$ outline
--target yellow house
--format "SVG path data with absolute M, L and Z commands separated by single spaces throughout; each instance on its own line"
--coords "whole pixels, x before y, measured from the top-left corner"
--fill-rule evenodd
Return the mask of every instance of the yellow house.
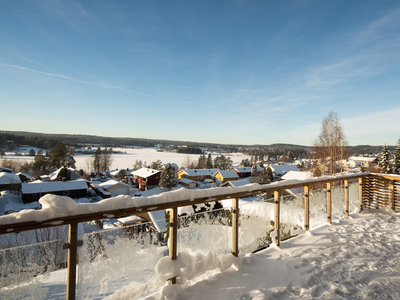
M 205 179 L 212 179 L 218 171 L 221 171 L 218 169 L 189 169 L 187 170 L 181 170 L 178 174 L 178 180 L 185 178 L 188 179 L 195 181 L 201 181 Z
M 226 170 L 222 171 L 218 171 L 215 175 L 215 181 L 220 184 L 224 183 L 228 181 L 234 181 L 239 179 L 239 177 L 237 173 L 233 170 Z

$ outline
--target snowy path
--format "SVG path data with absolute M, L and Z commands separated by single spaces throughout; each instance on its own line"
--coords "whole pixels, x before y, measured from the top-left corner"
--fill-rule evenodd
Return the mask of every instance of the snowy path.
M 304 234 L 281 244 L 281 248 L 272 247 L 262 252 L 245 257 L 239 271 L 231 269 L 207 278 L 190 286 L 167 286 L 162 293 L 169 299 L 284 299 L 400 299 L 400 219 L 398 214 L 382 210 L 378 212 L 365 212 L 346 219 L 342 219 L 335 224 L 322 226 L 313 230 L 311 234 Z M 146 299 L 160 299 L 160 293 L 151 297 Z

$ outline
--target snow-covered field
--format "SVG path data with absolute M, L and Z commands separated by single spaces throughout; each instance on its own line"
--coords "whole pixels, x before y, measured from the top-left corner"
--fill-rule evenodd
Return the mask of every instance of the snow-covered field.
M 180 167 L 184 161 L 186 161 L 188 156 L 191 161 L 197 162 L 200 155 L 188 154 L 183 154 L 172 152 L 159 152 L 154 148 L 114 148 L 114 151 L 118 151 L 123 153 L 116 153 L 112 155 L 112 162 L 111 169 L 121 169 L 132 168 L 136 160 L 141 160 L 143 164 L 146 162 L 148 166 L 154 161 L 161 160 L 163 164 L 170 163 L 175 163 Z M 73 157 L 76 161 L 76 168 L 88 171 L 91 167 L 90 162 L 93 158 L 93 155 L 78 154 Z M 231 153 L 233 154 L 228 154 L 236 167 L 243 159 L 250 157 L 241 153 Z M 29 161 L 33 161 L 35 157 L 27 156 L 16 156 L 11 153 L 5 153 L 8 154 L 2 158 Z M 212 153 L 213 158 L 220 154 Z

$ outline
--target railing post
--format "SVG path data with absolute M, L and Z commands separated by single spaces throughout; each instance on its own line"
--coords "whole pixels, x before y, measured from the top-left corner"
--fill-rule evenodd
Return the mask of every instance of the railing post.
M 360 209 L 360 213 L 363 209 L 363 178 L 358 178 L 359 190 L 359 199 Z
M 394 180 L 391 180 L 389 183 L 389 197 L 390 203 L 392 210 L 396 211 L 395 210 L 395 201 L 394 188 L 395 184 Z
M 278 246 L 280 246 L 280 192 L 278 191 L 274 191 L 274 229 L 276 232 L 275 240 L 275 244 Z
M 332 206 L 331 187 L 331 182 L 327 182 L 327 221 L 330 225 L 331 224 Z
M 309 186 L 304 186 L 304 222 L 304 230 L 307 231 L 309 230 Z
M 76 275 L 77 253 L 77 248 L 78 236 L 77 231 L 78 225 L 77 223 L 73 223 L 69 225 L 68 248 L 68 257 L 67 270 L 68 274 L 67 283 L 67 300 L 75 300 L 76 292 Z
M 238 257 L 239 251 L 239 199 L 237 198 L 233 198 L 232 201 L 232 254 L 236 257 Z
M 169 256 L 172 260 L 176 260 L 177 256 L 177 231 L 178 223 L 177 212 L 178 208 L 171 208 L 170 211 L 170 225 L 169 232 L 170 230 L 169 239 Z M 168 279 L 168 283 L 171 284 L 176 284 L 176 277 L 175 277 Z
M 345 216 L 348 217 L 349 215 L 349 182 L 346 178 L 344 181 L 345 203 Z

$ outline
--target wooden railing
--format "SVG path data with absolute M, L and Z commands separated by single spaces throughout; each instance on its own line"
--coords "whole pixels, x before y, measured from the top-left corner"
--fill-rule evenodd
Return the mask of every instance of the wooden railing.
M 375 174 L 359 173 L 359 174 L 309 179 L 304 181 L 288 182 L 284 181 L 267 185 L 262 185 L 258 188 L 247 191 L 233 192 L 221 194 L 221 189 L 215 189 L 219 192 L 214 196 L 192 199 L 187 199 L 174 202 L 152 205 L 121 209 L 96 212 L 82 215 L 77 215 L 51 219 L 40 222 L 23 222 L 4 225 L 0 225 L 0 234 L 10 233 L 10 227 L 15 232 L 65 225 L 69 225 L 68 251 L 67 299 L 75 299 L 77 254 L 78 236 L 77 231 L 78 223 L 94 220 L 104 219 L 106 215 L 113 215 L 117 217 L 132 215 L 157 210 L 170 209 L 169 255 L 172 260 L 177 259 L 177 251 L 178 207 L 204 203 L 214 201 L 232 199 L 232 254 L 238 257 L 239 253 L 239 198 L 242 198 L 259 194 L 270 193 L 274 194 L 274 205 L 275 209 L 274 228 L 276 234 L 274 243 L 279 246 L 280 242 L 280 195 L 283 190 L 304 187 L 304 231 L 309 230 L 309 192 L 314 186 L 326 187 L 327 193 L 327 222 L 331 224 L 332 214 L 332 206 L 331 191 L 333 185 L 342 182 L 344 186 L 345 217 L 349 215 L 349 181 L 359 181 L 359 195 L 360 209 L 366 208 L 373 209 L 388 205 L 396 210 L 400 207 L 400 176 L 391 176 Z M 169 283 L 176 284 L 176 278 L 170 278 Z

